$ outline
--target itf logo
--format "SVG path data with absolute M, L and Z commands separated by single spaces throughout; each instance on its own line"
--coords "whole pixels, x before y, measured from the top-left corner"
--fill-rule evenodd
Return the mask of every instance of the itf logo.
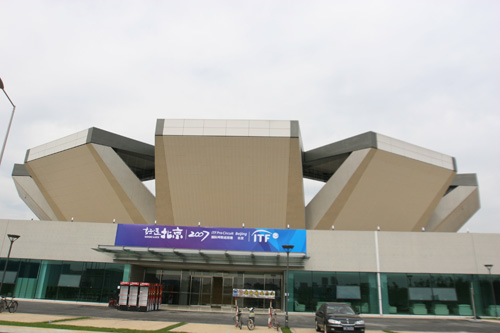
M 265 230 L 259 229 L 261 230 L 257 230 L 252 233 L 253 241 L 254 242 L 263 243 L 261 242 L 267 243 L 272 235 L 274 239 L 277 239 L 279 236 L 279 234 L 277 233 L 272 234 L 272 233 L 266 230 Z

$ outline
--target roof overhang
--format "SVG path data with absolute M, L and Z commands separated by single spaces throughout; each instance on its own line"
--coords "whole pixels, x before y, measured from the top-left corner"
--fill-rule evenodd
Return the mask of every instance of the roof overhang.
M 286 268 L 288 261 L 288 266 L 295 269 L 304 267 L 305 262 L 308 258 L 306 253 L 298 253 L 290 252 L 287 261 L 287 254 L 282 252 L 265 252 L 241 251 L 219 250 L 209 250 L 162 248 L 140 247 L 105 245 L 99 245 L 93 250 L 111 255 L 116 262 L 141 262 L 177 264 L 196 264 L 224 266 L 225 265 L 238 266 L 250 266 L 282 268 Z
M 304 152 L 303 155 L 303 174 L 304 178 L 325 182 L 327 182 L 346 160 L 352 152 L 370 148 L 381 150 L 429 164 L 456 171 L 456 163 L 454 158 L 434 151 L 374 132 L 368 132 L 359 135 Z

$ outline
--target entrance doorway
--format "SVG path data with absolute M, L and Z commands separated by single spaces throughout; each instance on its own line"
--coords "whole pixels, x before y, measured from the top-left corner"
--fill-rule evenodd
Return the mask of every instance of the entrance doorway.
M 212 276 L 191 276 L 189 292 L 189 305 L 211 305 L 213 306 L 230 305 L 232 300 L 233 277 Z
M 221 277 L 213 277 L 212 297 L 212 304 L 223 304 L 223 278 Z
M 162 304 L 194 306 L 202 305 L 209 306 L 229 306 L 234 304 L 233 289 L 241 289 L 272 290 L 276 292 L 276 298 L 272 303 L 273 307 L 280 309 L 282 308 L 283 275 L 279 273 L 252 273 L 209 271 L 179 270 L 163 270 L 155 268 L 149 268 L 146 273 L 144 282 L 161 283 L 163 286 Z M 270 300 L 246 298 L 239 298 L 238 305 L 242 307 L 268 308 L 270 304 Z

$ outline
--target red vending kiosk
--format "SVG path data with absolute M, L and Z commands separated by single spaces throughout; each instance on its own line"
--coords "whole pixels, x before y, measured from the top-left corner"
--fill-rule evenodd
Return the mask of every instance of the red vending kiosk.
M 140 283 L 139 296 L 139 311 L 150 311 L 159 310 L 159 305 L 161 302 L 161 293 L 162 289 L 161 284 L 155 283 Z
M 157 283 L 149 283 L 127 282 L 120 282 L 119 307 L 120 310 L 127 310 L 150 311 L 159 310 L 160 308 L 162 293 L 162 285 Z
M 128 306 L 128 300 L 129 286 L 129 282 L 121 282 L 120 284 L 119 303 L 119 309 L 122 310 L 126 310 Z
M 149 289 L 148 302 L 148 311 L 152 311 L 156 310 L 154 302 L 156 295 L 157 284 L 151 284 Z
M 156 292 L 155 303 L 155 310 L 160 310 L 160 307 L 162 299 L 162 294 L 163 288 L 162 284 L 157 284 Z
M 139 287 L 140 283 L 134 282 L 130 282 L 128 302 L 128 309 L 131 310 L 137 310 L 138 308 L 138 299 Z
M 139 311 L 149 311 L 149 302 L 150 284 L 148 283 L 140 283 L 139 300 Z

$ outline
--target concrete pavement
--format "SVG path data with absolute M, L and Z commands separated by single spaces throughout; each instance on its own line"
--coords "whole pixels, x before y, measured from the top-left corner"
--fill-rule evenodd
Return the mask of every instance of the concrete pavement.
M 0 320 L 9 321 L 54 322 L 63 319 L 72 319 L 64 324 L 77 326 L 102 327 L 123 327 L 145 331 L 168 327 L 181 322 L 190 323 L 172 330 L 172 332 L 186 332 L 190 333 L 205 332 L 230 332 L 236 329 L 230 325 L 233 312 L 219 309 L 170 306 L 165 305 L 160 311 L 143 312 L 133 311 L 118 311 L 101 303 L 91 303 L 60 301 L 32 300 L 24 299 L 16 314 L 0 313 Z M 500 332 L 500 321 L 491 322 L 485 318 L 476 321 L 471 318 L 460 317 L 412 316 L 389 316 L 363 315 L 370 333 L 378 333 L 384 330 L 390 330 L 402 333 L 411 331 L 411 333 L 426 332 L 479 332 L 483 333 Z M 290 313 L 290 322 L 295 333 L 314 333 L 314 313 Z M 267 319 L 264 312 L 257 312 L 257 329 L 272 332 L 266 328 Z M 284 324 L 284 315 L 279 314 L 280 322 Z M 82 317 L 87 317 L 92 319 L 77 319 Z M 7 331 L 0 328 L 0 333 Z M 7 332 L 20 332 L 16 330 Z M 245 325 L 242 330 L 247 330 Z M 26 332 L 26 329 L 20 331 Z
M 85 327 L 104 328 L 122 328 L 149 331 L 157 330 L 177 324 L 177 322 L 150 321 L 100 318 L 79 319 L 77 317 L 54 315 L 28 314 L 18 313 L 0 313 L 0 321 L 5 321 L 27 323 L 50 322 L 54 325 L 68 325 Z M 238 332 L 241 330 L 231 325 L 205 324 L 198 324 L 190 323 L 171 330 L 173 332 L 196 333 L 215 333 Z M 63 333 L 73 332 L 84 333 L 89 331 L 52 329 L 8 326 L 0 325 L 0 333 L 8 332 L 43 333 Z M 293 329 L 292 331 L 296 333 L 314 333 L 315 329 Z M 257 326 L 253 331 L 261 331 L 272 332 L 273 330 L 263 327 Z M 367 333 L 380 333 L 383 331 L 367 331 Z M 242 330 L 248 330 L 245 325 Z

